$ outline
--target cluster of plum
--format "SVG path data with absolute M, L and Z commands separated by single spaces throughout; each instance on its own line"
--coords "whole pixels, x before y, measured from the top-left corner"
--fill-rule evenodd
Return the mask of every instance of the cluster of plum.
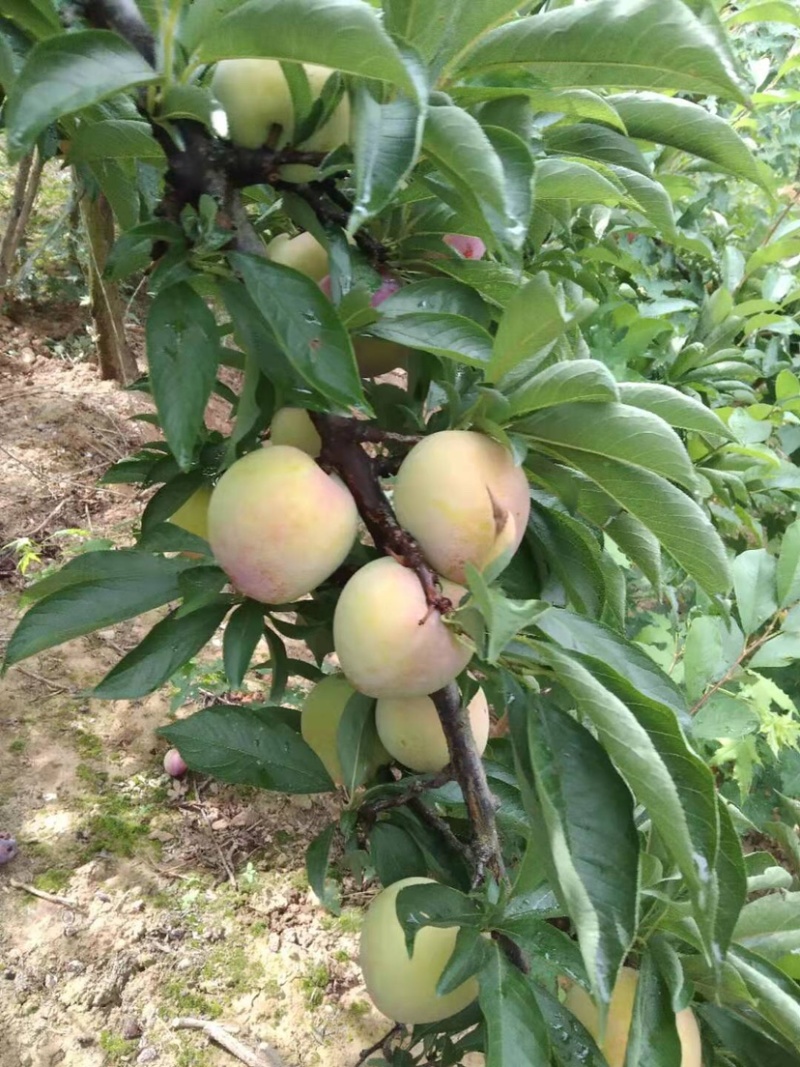
M 363 565 L 345 584 L 334 611 L 333 636 L 340 672 L 324 678 L 307 696 L 301 718 L 302 734 L 338 785 L 343 777 L 337 749 L 337 730 L 346 705 L 356 691 L 376 699 L 376 727 L 384 752 L 376 755 L 376 766 L 391 759 L 414 772 L 437 772 L 449 763 L 448 747 L 430 694 L 452 682 L 468 665 L 472 651 L 428 604 L 417 574 L 387 555 Z M 208 540 L 217 561 L 239 591 L 267 605 L 292 603 L 312 592 L 342 565 L 360 533 L 356 502 L 342 481 L 316 463 L 323 444 L 306 410 L 285 407 L 274 414 L 269 443 L 233 463 L 214 488 L 198 491 L 171 520 Z M 448 599 L 457 606 L 463 595 L 468 563 L 481 570 L 501 557 L 509 559 L 522 540 L 531 506 L 527 478 L 505 448 L 482 434 L 450 429 L 425 436 L 404 458 L 390 492 L 399 523 L 415 538 Z M 439 1021 L 467 1007 L 479 994 L 475 977 L 442 996 L 435 989 L 456 943 L 457 927 L 420 929 L 409 957 L 396 908 L 397 895 L 404 887 L 432 880 L 407 877 L 382 890 L 369 907 L 362 930 L 360 960 L 366 988 L 378 1009 L 395 1021 L 414 1024 Z M 227 133 L 234 142 L 248 148 L 294 144 L 295 120 L 293 96 L 280 63 L 256 58 L 218 63 L 211 88 L 227 114 Z M 330 297 L 328 253 L 309 233 L 277 236 L 267 248 L 268 257 L 312 277 Z M 638 974 L 623 967 L 613 994 L 602 1050 L 611 1067 L 624 1064 Z M 361 375 L 371 377 L 405 365 L 407 351 L 392 342 L 356 335 L 353 343 Z M 350 119 L 347 98 L 343 96 L 322 125 L 296 147 L 325 153 L 348 141 Z M 683 1067 L 700 1065 L 700 1037 L 694 1015 L 687 1009 L 677 1014 Z M 570 987 L 565 1003 L 595 1037 L 599 1031 L 599 1011 L 581 986 Z M 471 730 L 481 753 L 489 736 L 489 713 L 485 695 L 479 690 L 468 707 Z M 478 238 L 454 234 L 444 239 L 461 257 L 480 258 L 486 249 Z M 332 72 L 326 67 L 303 65 L 311 98 L 318 101 Z M 399 279 L 386 274 L 371 303 L 376 307 L 400 287 Z M 169 773 L 182 774 L 187 767 L 173 749 L 164 764 Z M 286 166 L 286 180 L 308 180 L 308 165 Z

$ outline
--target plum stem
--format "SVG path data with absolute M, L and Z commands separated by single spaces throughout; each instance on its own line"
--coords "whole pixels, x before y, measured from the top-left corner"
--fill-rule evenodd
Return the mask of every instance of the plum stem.
M 484 767 L 473 736 L 467 710 L 462 703 L 460 691 L 454 682 L 431 694 L 447 742 L 453 774 L 461 788 L 473 831 L 472 855 L 474 872 L 473 886 L 479 885 L 484 879 L 487 870 L 491 872 L 499 884 L 507 880 L 496 823 L 497 800 L 490 791 Z
M 453 604 L 440 590 L 437 577 L 425 560 L 418 544 L 399 524 L 389 503 L 381 488 L 371 457 L 362 448 L 361 441 L 369 439 L 357 420 L 316 412 L 308 412 L 322 440 L 322 449 L 319 460 L 322 467 L 339 475 L 353 496 L 360 514 L 377 547 L 417 574 L 429 607 L 445 614 L 452 610 Z

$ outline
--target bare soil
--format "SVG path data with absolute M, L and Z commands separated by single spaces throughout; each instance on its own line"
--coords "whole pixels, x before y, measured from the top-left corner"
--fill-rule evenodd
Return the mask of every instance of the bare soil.
M 391 1025 L 369 1005 L 356 964 L 360 898 L 349 898 L 341 918 L 325 913 L 306 884 L 304 848 L 329 819 L 335 804 L 330 797 L 292 798 L 226 787 L 197 776 L 176 784 L 160 770 L 165 746 L 153 730 L 170 719 L 169 692 L 134 702 L 98 702 L 85 694 L 158 616 L 121 625 L 28 659 L 0 680 L 0 829 L 16 836 L 20 855 L 0 869 L 0 1067 L 102 1067 L 113 1064 L 156 1063 L 161 1067 L 214 1067 L 238 1062 L 200 1032 L 172 1028 L 177 1015 L 214 1019 L 260 1055 L 266 1067 L 348 1067 Z M 20 596 L 29 580 L 89 536 L 125 541 L 144 503 L 136 487 L 95 485 L 105 468 L 152 435 L 152 427 L 129 419 L 147 408 L 146 398 L 100 381 L 90 364 L 71 365 L 53 355 L 52 338 L 86 328 L 73 309 L 28 309 L 0 320 L 0 546 L 28 537 L 42 558 L 23 578 L 15 551 L 0 552 L 0 645 L 7 640 L 20 614 Z M 33 887 L 62 899 L 60 904 L 38 898 L 21 886 Z

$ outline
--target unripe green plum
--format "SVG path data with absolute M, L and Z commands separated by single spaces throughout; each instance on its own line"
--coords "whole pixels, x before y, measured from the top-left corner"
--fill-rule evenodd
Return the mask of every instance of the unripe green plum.
M 319 283 L 328 273 L 328 250 L 316 240 L 310 232 L 304 232 L 294 237 L 284 234 L 279 234 L 268 245 L 266 251 L 268 258 L 272 261 L 292 268 Z
M 398 520 L 418 541 L 427 560 L 436 571 L 455 582 L 464 582 L 467 562 L 481 570 L 508 549 L 515 552 L 523 538 L 530 510 L 529 486 L 525 474 L 505 448 L 485 435 L 471 431 L 450 430 L 433 433 L 414 446 L 400 466 L 394 487 L 393 500 Z
M 434 773 L 443 769 L 449 761 L 447 742 L 433 701 L 427 696 L 408 698 L 381 698 L 376 703 L 376 726 L 381 742 L 389 754 L 401 764 L 418 773 Z M 483 754 L 488 740 L 490 720 L 487 701 L 483 691 L 479 689 L 468 706 L 470 726 L 479 753 Z
M 623 1067 L 625 1060 L 639 974 L 630 967 L 622 967 L 610 1001 L 605 1034 L 601 1049 L 610 1067 Z M 686 1008 L 676 1014 L 676 1024 L 681 1047 L 681 1067 L 702 1067 L 700 1031 L 692 1009 Z M 599 1034 L 599 1012 L 591 997 L 581 986 L 574 983 L 567 992 L 565 1005 L 580 1021 L 596 1040 Z
M 289 445 L 299 449 L 313 458 L 318 457 L 321 451 L 322 443 L 319 435 L 307 411 L 301 408 L 284 407 L 275 412 L 272 419 L 270 431 L 270 439 L 273 445 Z
M 331 675 L 315 685 L 308 695 L 304 703 L 301 716 L 301 735 L 319 757 L 335 784 L 343 785 L 343 772 L 338 753 L 337 736 L 339 725 L 347 703 L 356 691 L 342 675 Z M 381 765 L 389 762 L 389 754 L 382 750 L 376 753 L 368 778 Z
M 333 627 L 334 646 L 342 669 L 350 682 L 361 692 L 374 697 L 425 696 L 448 684 L 467 666 L 472 652 L 446 625 L 437 611 L 429 608 L 417 574 L 389 557 L 384 557 L 367 563 L 351 577 L 342 591 L 335 609 Z M 464 591 L 443 585 L 445 593 L 456 605 Z
M 411 877 L 397 881 L 381 892 L 370 904 L 365 917 L 360 940 L 360 964 L 367 992 L 378 1010 L 396 1022 L 415 1024 L 435 1022 L 449 1017 L 464 1009 L 478 996 L 478 982 L 473 976 L 445 996 L 436 995 L 436 985 L 454 948 L 459 927 L 423 927 L 416 935 L 412 957 L 408 957 L 403 930 L 396 912 L 396 897 L 407 886 L 432 883 L 431 878 Z
M 217 561 L 238 589 L 254 599 L 271 604 L 292 601 L 312 591 L 344 561 L 356 538 L 358 515 L 353 497 L 337 478 L 327 475 L 307 454 L 291 446 L 275 445 L 253 451 L 234 463 L 221 478 L 213 492 L 209 508 L 209 542 Z
M 275 147 L 293 143 L 295 124 L 294 108 L 290 90 L 279 61 L 272 59 L 230 59 L 217 63 L 211 85 L 213 93 L 227 114 L 230 140 L 243 147 L 255 149 L 264 145 L 274 124 L 282 128 L 281 135 Z M 308 151 L 328 152 L 349 140 L 350 126 L 349 101 L 344 96 L 326 123 L 298 147 Z M 329 67 L 303 63 L 313 101 L 319 97 L 326 81 L 333 72 Z M 306 174 L 287 174 L 288 180 L 306 180 Z M 303 167 L 302 172 L 314 173 L 312 168 Z
M 173 514 L 168 521 L 203 539 L 208 541 L 208 512 L 212 491 L 211 486 L 201 486 Z

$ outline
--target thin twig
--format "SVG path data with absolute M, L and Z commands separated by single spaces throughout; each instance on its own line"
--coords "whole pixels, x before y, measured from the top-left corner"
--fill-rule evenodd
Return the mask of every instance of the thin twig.
M 34 680 L 46 685 L 55 692 L 74 692 L 74 687 L 65 686 L 59 683 L 52 681 L 44 676 L 32 671 L 28 668 L 16 664 L 16 669 L 22 674 Z
M 370 1047 L 362 1051 L 355 1067 L 360 1067 L 367 1062 L 368 1058 L 376 1052 L 383 1051 L 387 1063 L 389 1062 L 388 1057 L 389 1050 L 388 1045 L 392 1038 L 403 1032 L 404 1028 L 402 1024 L 396 1024 L 393 1028 Z
M 213 843 L 219 855 L 231 885 L 235 888 L 237 887 L 237 882 L 235 873 L 228 860 L 224 854 L 217 840 L 209 818 L 200 799 L 196 782 L 194 784 L 194 791 L 198 809 L 207 827 Z
M 263 1054 L 253 1051 L 218 1024 L 207 1020 L 188 1017 L 180 1017 L 172 1020 L 171 1025 L 174 1030 L 187 1029 L 192 1029 L 201 1031 L 211 1040 L 249 1067 L 286 1067 L 285 1062 L 273 1049 L 265 1050 Z
M 75 911 L 80 911 L 84 910 L 75 902 L 67 898 L 38 889 L 34 886 L 9 879 L 9 885 L 13 888 L 26 892 L 36 897 L 51 903 L 68 908 Z
M 749 657 L 772 637 L 779 622 L 779 618 L 774 618 L 765 632 L 756 640 L 745 648 L 736 660 L 720 679 L 709 688 L 690 710 L 690 715 L 694 716 L 713 695 L 733 678 L 745 660 Z

